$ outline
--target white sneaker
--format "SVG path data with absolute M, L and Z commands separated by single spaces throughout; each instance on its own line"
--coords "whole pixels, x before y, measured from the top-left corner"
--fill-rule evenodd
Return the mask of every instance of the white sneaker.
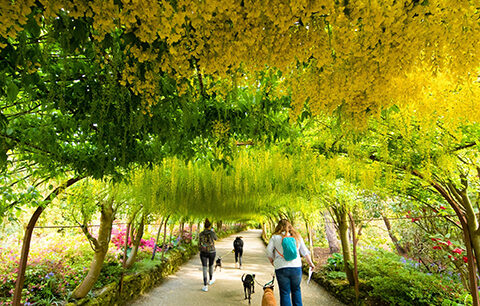
M 207 292 L 208 290 L 208 285 L 204 285 L 206 286 L 203 286 L 202 291 Z
M 235 268 L 238 268 L 238 263 L 235 263 Z
M 213 285 L 215 283 L 216 279 L 214 278 L 212 278 L 209 283 L 209 285 Z

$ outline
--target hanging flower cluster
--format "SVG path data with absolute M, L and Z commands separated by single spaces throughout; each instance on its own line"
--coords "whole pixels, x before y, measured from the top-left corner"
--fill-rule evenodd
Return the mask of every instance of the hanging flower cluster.
M 88 23 L 89 39 L 102 44 L 110 45 L 113 37 L 122 36 L 125 67 L 120 71 L 122 85 L 130 85 L 136 94 L 143 94 L 147 103 L 153 103 L 161 90 L 158 82 L 161 74 L 167 74 L 178 80 L 189 79 L 197 73 L 223 78 L 238 74 L 243 82 L 256 84 L 255 73 L 272 66 L 282 71 L 286 87 L 278 93 L 285 96 L 291 91 L 294 104 L 293 118 L 298 116 L 307 100 L 313 113 L 331 112 L 340 107 L 347 116 L 359 118 L 378 113 L 381 109 L 396 103 L 414 107 L 418 111 L 430 114 L 435 112 L 455 117 L 464 116 L 478 119 L 479 113 L 472 101 L 478 101 L 477 67 L 480 67 L 480 25 L 478 21 L 480 14 L 476 1 L 386 1 L 382 0 L 340 1 L 275 0 L 269 1 L 219 0 L 195 1 L 183 0 L 175 1 L 123 0 L 119 1 L 87 0 L 1 1 L 0 48 L 6 48 L 13 41 L 35 25 L 43 30 L 36 32 L 53 36 L 58 33 L 49 33 L 50 26 L 60 18 Z M 109 45 L 106 50 L 98 50 L 99 61 L 108 60 Z M 190 86 L 189 82 L 181 82 L 180 91 L 185 86 Z

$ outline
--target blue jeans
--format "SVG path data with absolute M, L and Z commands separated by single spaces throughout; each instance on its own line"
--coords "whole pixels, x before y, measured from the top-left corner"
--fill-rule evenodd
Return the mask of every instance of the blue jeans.
M 291 306 L 293 303 L 293 306 L 302 306 L 301 290 L 300 285 L 302 277 L 302 271 L 300 267 L 296 268 L 288 267 L 275 270 L 276 275 L 279 288 L 280 292 L 280 306 Z M 289 297 L 291 293 L 291 298 Z

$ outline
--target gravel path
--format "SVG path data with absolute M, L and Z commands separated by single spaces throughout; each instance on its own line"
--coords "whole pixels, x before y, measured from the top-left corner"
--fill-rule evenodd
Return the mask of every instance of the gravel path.
M 223 267 L 221 273 L 218 269 L 214 273 L 217 282 L 210 286 L 208 292 L 201 291 L 203 284 L 202 270 L 198 254 L 184 265 L 180 269 L 176 274 L 170 276 L 159 286 L 153 289 L 129 305 L 175 305 L 179 306 L 206 305 L 210 306 L 219 305 L 248 305 L 248 300 L 244 300 L 243 285 L 241 278 L 243 273 L 255 274 L 257 282 L 264 284 L 271 280 L 274 270 L 265 255 L 265 247 L 260 237 L 261 230 L 250 230 L 216 241 L 217 255 L 223 256 Z M 305 275 L 301 285 L 302 289 L 303 304 L 307 306 L 312 305 L 327 305 L 332 306 L 343 305 L 313 281 L 307 285 Z M 234 254 L 228 252 L 233 249 L 233 241 L 236 235 L 243 236 L 244 244 L 243 270 L 235 269 Z M 255 292 L 252 296 L 252 305 L 260 305 L 263 292 L 262 287 L 256 284 Z M 279 306 L 279 297 L 277 284 L 275 284 L 276 299 Z

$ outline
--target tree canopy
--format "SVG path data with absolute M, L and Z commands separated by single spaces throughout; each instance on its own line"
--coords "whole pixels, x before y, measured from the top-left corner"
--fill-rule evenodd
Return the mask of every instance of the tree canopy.
M 88 61 L 96 71 L 111 70 L 103 77 L 131 90 L 131 94 L 140 96 L 144 112 L 166 97 L 164 77 L 168 76 L 177 80 L 173 85 L 183 93 L 195 83 L 200 84 L 202 95 L 210 95 L 217 87 L 234 86 L 244 83 L 256 84 L 256 73 L 270 67 L 280 69 L 284 78 L 284 87 L 277 90 L 279 95 L 292 94 L 295 111 L 292 116 L 298 115 L 307 100 L 312 112 L 341 110 L 348 116 L 365 117 L 393 104 L 415 105 L 420 112 L 431 113 L 431 102 L 437 102 L 434 113 L 478 119 L 478 111 L 474 108 L 477 90 L 478 44 L 479 40 L 478 7 L 474 1 L 342 1 L 278 1 L 256 2 L 242 0 L 232 1 L 32 1 L 5 1 L 2 5 L 2 18 L 0 30 L 2 57 L 8 59 L 1 70 L 7 73 L 0 86 L 11 97 L 16 95 L 18 85 L 11 77 L 21 74 L 32 83 L 45 83 L 36 70 L 45 71 L 46 53 L 52 52 L 60 66 L 65 56 L 78 59 L 64 68 L 93 81 L 98 79 L 84 75 L 79 63 Z M 43 52 L 45 41 L 60 41 L 62 50 Z M 454 103 L 444 96 L 453 91 L 459 91 Z M 224 79 L 220 83 L 212 81 L 212 77 Z

